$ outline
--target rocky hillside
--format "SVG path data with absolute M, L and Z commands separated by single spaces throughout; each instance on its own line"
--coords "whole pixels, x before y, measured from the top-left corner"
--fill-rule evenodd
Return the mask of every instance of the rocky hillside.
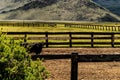
M 30 0 L 0 0 L 0 13 L 3 12 L 8 11 L 19 8 L 20 7 L 32 1 Z
M 12 7 L 7 7 L 3 6 L 6 8 L 0 8 L 2 9 L 0 15 L 0 19 L 3 20 L 54 20 L 71 21 L 120 21 L 120 18 L 114 14 L 113 14 L 108 10 L 98 5 L 92 1 L 90 0 L 11 0 Z M 22 5 L 17 5 L 19 3 Z M 0 1 L 1 2 L 2 0 Z
M 108 9 L 112 12 L 120 16 L 120 0 L 92 0 L 99 4 Z

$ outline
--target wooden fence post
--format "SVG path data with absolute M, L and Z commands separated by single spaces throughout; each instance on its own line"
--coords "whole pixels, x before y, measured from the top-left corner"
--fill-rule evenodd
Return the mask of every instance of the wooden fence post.
M 114 30 L 117 31 L 117 26 L 114 26 Z
M 114 46 L 114 34 L 111 34 L 111 44 L 113 48 Z
M 93 49 L 94 45 L 94 36 L 92 32 L 91 37 L 91 46 Z
M 69 33 L 69 43 L 70 49 L 72 46 L 72 35 L 73 34 Z
M 24 42 L 27 42 L 27 34 L 25 34 L 24 37 Z
M 45 33 L 46 44 L 46 48 L 48 48 L 48 32 Z
M 71 58 L 71 80 L 78 80 L 78 53 L 72 53 Z
M 114 31 L 114 27 L 112 25 L 112 31 Z
M 120 31 L 120 26 L 118 26 L 118 31 Z
M 110 26 L 108 26 L 108 31 L 110 31 Z

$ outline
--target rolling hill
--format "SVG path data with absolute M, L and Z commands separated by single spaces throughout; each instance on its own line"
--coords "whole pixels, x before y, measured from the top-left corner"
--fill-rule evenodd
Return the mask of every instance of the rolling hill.
M 0 0 L 0 13 L 6 11 L 8 11 L 16 9 L 24 5 L 25 4 L 29 3 L 30 2 L 32 1 L 30 0 Z
M 1 0 L 0 3 L 2 4 L 3 2 L 5 5 L 2 7 L 0 7 L 1 8 L 0 12 L 0 20 L 52 20 L 69 21 L 96 21 L 94 22 L 101 21 L 108 21 L 112 22 L 116 21 L 120 21 L 120 17 L 112 13 L 108 10 L 103 7 L 100 6 L 94 2 L 90 0 L 6 0 L 10 3 L 8 4 L 4 3 L 4 2 L 5 1 Z M 2 3 L 1 2 L 2 1 L 3 1 Z M 8 7 L 9 6 L 11 7 Z
M 111 12 L 120 16 L 120 0 L 92 0 L 104 7 L 110 10 Z

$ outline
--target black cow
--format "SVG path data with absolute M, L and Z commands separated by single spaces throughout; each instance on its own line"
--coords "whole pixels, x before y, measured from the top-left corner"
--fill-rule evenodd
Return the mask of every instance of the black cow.
M 44 45 L 45 44 L 40 42 L 37 42 L 33 43 L 22 43 L 22 44 L 26 49 L 27 47 L 27 51 L 30 53 L 33 53 L 40 54 Z
M 30 50 L 29 48 L 30 52 L 30 53 L 35 52 L 36 54 L 40 54 L 44 45 L 44 43 L 39 43 L 41 42 L 37 43 L 32 43 L 30 46 Z

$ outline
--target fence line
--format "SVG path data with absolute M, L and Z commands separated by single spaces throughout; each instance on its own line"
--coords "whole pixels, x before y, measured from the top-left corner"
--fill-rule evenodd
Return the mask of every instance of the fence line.
M 120 61 L 120 54 L 83 54 L 74 53 L 70 54 L 48 54 L 36 55 L 32 55 L 31 59 L 32 58 L 34 60 L 36 60 L 38 58 L 42 59 L 43 57 L 46 61 L 48 59 L 49 60 L 53 59 L 51 60 L 56 59 L 71 59 L 71 80 L 78 80 L 78 62 L 107 62 Z
M 120 26 L 115 24 L 113 25 L 107 25 L 96 23 L 87 23 L 73 22 L 46 22 L 32 21 L 0 21 L 0 26 L 11 26 L 15 27 L 13 26 L 23 27 L 27 26 L 28 27 L 58 27 L 58 24 L 60 27 L 61 23 L 64 27 L 75 28 L 88 29 L 98 30 L 102 31 L 100 30 L 107 31 L 120 31 Z
M 99 54 L 95 55 L 97 54 L 82 55 L 78 55 L 78 53 L 72 53 L 71 62 L 71 80 L 78 80 L 78 62 L 107 62 L 120 61 L 120 54 Z
M 120 26 L 111 26 L 105 25 L 101 25 L 87 24 L 65 24 L 65 27 L 75 28 L 88 29 L 98 30 L 102 31 L 100 30 L 107 31 L 120 31 Z
M 91 48 L 98 47 L 120 47 L 120 32 L 4 32 L 2 33 L 7 33 L 7 35 L 9 35 L 14 36 L 14 37 L 16 40 L 21 39 L 25 40 L 23 41 L 25 42 L 29 42 L 29 40 L 33 41 L 37 40 L 40 41 L 42 40 L 45 44 L 47 46 L 43 46 L 47 48 L 52 47 L 93 47 Z M 24 35 L 21 37 L 17 36 L 19 35 Z
M 24 26 L 31 27 L 56 27 L 57 25 L 57 23 L 53 22 L 36 22 L 32 21 L 34 22 L 29 21 L 31 22 L 27 21 L 21 21 L 23 22 L 19 21 L 11 21 L 13 22 L 9 21 L 8 22 L 6 21 L 2 21 L 1 23 L 0 21 L 0 26 L 11 26 L 16 27 L 14 26 L 22 27 L 26 27 Z

